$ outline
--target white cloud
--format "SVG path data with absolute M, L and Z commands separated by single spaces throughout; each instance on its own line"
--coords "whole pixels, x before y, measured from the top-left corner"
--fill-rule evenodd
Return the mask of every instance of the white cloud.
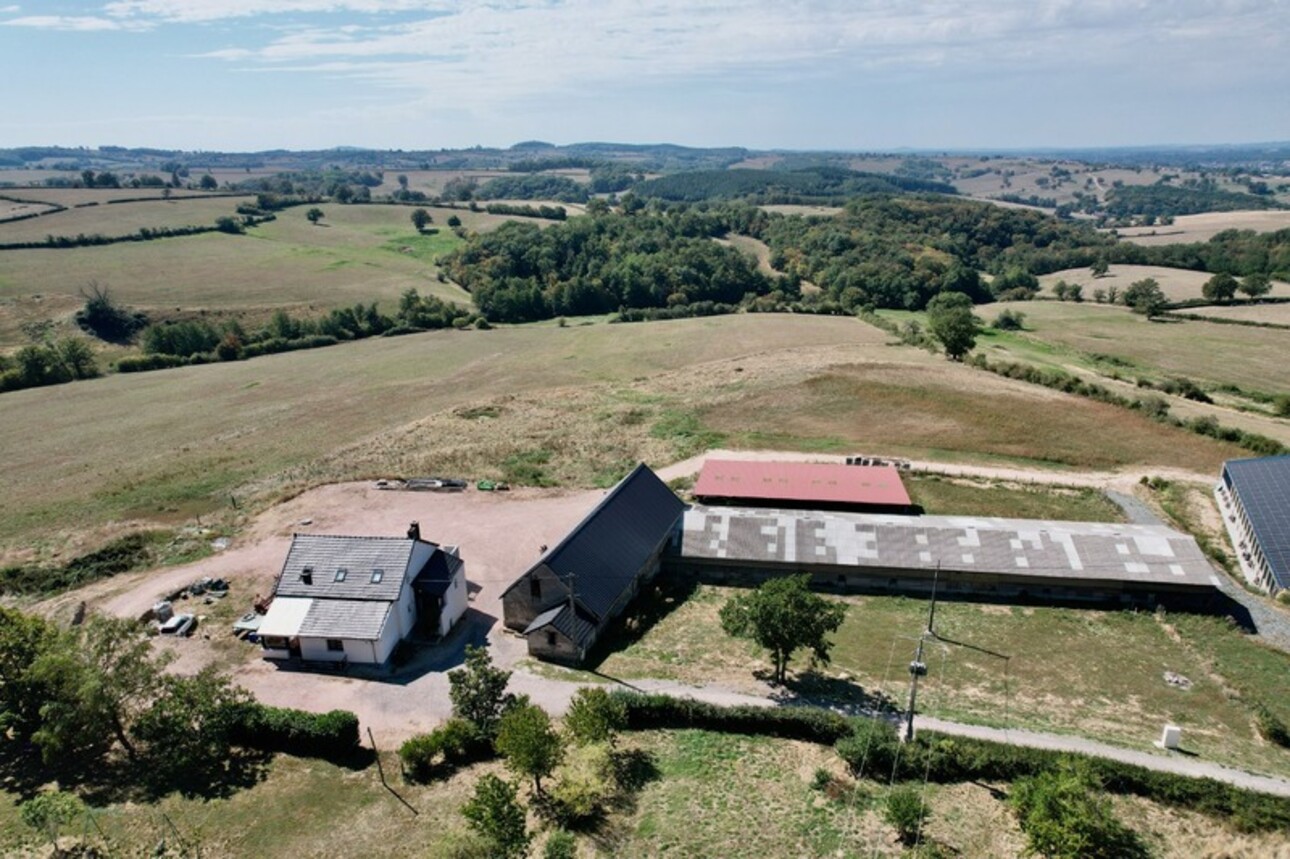
M 125 29 L 121 23 L 110 19 L 90 16 L 28 16 L 6 20 L 0 23 L 7 26 L 68 31 L 107 31 Z
M 339 13 L 374 14 L 415 11 L 434 11 L 448 9 L 458 5 L 446 0 L 439 2 L 432 0 L 115 0 L 104 7 L 105 14 L 122 18 L 152 18 L 170 22 L 204 22 L 264 15 Z

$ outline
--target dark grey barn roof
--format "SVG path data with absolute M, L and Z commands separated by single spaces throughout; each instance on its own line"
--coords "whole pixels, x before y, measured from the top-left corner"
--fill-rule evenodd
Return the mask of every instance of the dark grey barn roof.
M 551 626 L 571 640 L 584 646 L 592 639 L 597 625 L 595 618 L 580 609 L 574 614 L 566 602 L 538 615 L 524 631 L 525 635 Z
M 407 538 L 334 536 L 296 534 L 283 568 L 276 591 L 276 596 L 315 597 L 330 599 L 394 601 L 398 599 L 410 562 L 415 541 Z M 301 577 L 306 567 L 312 569 L 312 584 L 305 584 Z M 372 573 L 378 569 L 382 571 L 381 582 L 372 583 Z M 336 581 L 337 570 L 346 569 L 345 581 Z
M 578 604 L 597 621 L 603 618 L 648 562 L 656 549 L 670 534 L 684 510 L 684 504 L 646 465 L 640 464 L 607 494 L 595 508 L 533 567 L 507 589 L 512 589 L 537 569 L 545 565 L 562 578 L 572 574 Z M 570 636 L 584 645 L 589 632 Z M 570 632 L 578 633 L 581 625 L 570 622 Z
M 1278 587 L 1290 589 L 1290 454 L 1272 457 L 1254 458 L 1228 461 L 1224 466 L 1227 481 L 1238 498 Z

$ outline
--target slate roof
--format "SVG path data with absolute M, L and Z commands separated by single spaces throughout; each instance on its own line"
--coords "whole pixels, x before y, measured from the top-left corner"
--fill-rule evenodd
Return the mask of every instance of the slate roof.
M 299 629 L 299 636 L 359 640 L 378 640 L 387 618 L 395 603 L 365 600 L 314 599 Z
M 1290 589 L 1290 454 L 1272 457 L 1254 458 L 1228 461 L 1224 466 L 1227 481 L 1238 498 L 1278 587 Z
M 453 578 L 464 562 L 460 557 L 441 550 L 436 550 L 414 580 L 414 587 L 418 592 L 436 596 L 442 596 L 451 584 Z
M 645 464 L 640 464 L 607 494 L 598 505 L 533 567 L 508 588 L 508 592 L 526 579 L 529 573 L 544 565 L 561 577 L 573 574 L 578 604 L 596 621 L 601 620 L 649 561 L 654 551 L 672 532 L 686 506 Z M 582 645 L 594 627 L 569 617 L 567 633 Z
M 1212 588 L 1214 571 L 1192 537 L 1162 526 L 947 516 L 910 516 L 695 506 L 685 513 L 678 549 L 681 558 L 777 563 L 808 571 L 813 565 L 867 567 L 879 569 L 942 570 L 1091 581 Z
M 525 635 L 545 628 L 549 626 L 557 630 L 576 643 L 583 644 L 593 638 L 597 625 L 596 620 L 584 611 L 571 612 L 566 602 L 538 615 L 524 630 Z
M 409 538 L 308 535 L 296 534 L 294 538 L 275 592 L 277 596 L 294 596 L 330 599 L 394 601 L 398 599 L 410 562 L 415 541 Z M 306 584 L 300 579 L 305 568 L 312 569 L 312 584 Z M 383 570 L 382 580 L 378 584 L 371 581 L 373 570 Z M 344 581 L 336 581 L 337 570 L 347 570 Z

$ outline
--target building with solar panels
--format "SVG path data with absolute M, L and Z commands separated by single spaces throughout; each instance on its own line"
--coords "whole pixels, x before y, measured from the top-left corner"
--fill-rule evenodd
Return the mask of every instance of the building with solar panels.
M 1290 587 L 1290 455 L 1228 461 L 1223 465 L 1221 481 L 1216 488 L 1216 496 L 1244 575 L 1251 584 L 1273 595 Z

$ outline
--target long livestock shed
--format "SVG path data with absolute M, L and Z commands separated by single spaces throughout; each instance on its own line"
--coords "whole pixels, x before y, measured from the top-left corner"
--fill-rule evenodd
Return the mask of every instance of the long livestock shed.
M 706 459 L 693 491 L 694 497 L 704 504 L 727 504 L 746 506 L 859 512 L 914 513 L 915 509 L 896 468 L 888 465 L 870 466 L 824 463 L 752 461 Z
M 1215 595 L 1214 571 L 1192 537 L 1162 526 L 947 516 L 910 516 L 695 506 L 686 511 L 665 563 L 678 572 L 695 574 L 708 582 L 751 584 L 788 573 L 809 572 L 814 587 L 865 593 L 927 592 L 939 570 L 938 590 L 950 594 L 1039 601 L 1153 602 L 1158 598 L 1204 600 Z
M 1290 455 L 1234 460 L 1225 463 L 1216 493 L 1230 535 L 1240 557 L 1241 566 L 1248 580 L 1264 591 L 1275 594 L 1290 587 Z

